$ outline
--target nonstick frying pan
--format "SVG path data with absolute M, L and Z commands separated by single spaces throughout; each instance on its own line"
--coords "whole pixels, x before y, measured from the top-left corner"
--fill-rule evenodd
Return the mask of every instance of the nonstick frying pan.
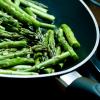
M 79 41 L 81 45 L 81 47 L 80 49 L 76 51 L 80 58 L 79 61 L 73 64 L 58 72 L 57 72 L 50 74 L 45 74 L 29 76 L 24 76 L 4 75 L 0 75 L 0 77 L 4 77 L 17 78 L 41 78 L 45 77 L 54 76 L 63 75 L 75 70 L 80 67 L 84 64 L 92 57 L 96 50 L 98 46 L 99 42 L 99 29 L 96 21 L 95 18 L 92 13 L 88 7 L 84 2 L 83 0 L 37 0 L 39 1 L 47 5 L 48 5 L 50 13 L 51 13 L 56 16 L 56 20 L 55 23 L 56 25 L 60 25 L 62 23 L 66 23 L 71 27 L 74 32 L 76 37 Z M 95 82 L 90 83 L 90 87 L 87 89 L 94 92 L 93 93 L 99 94 L 95 90 L 91 89 Z M 84 82 L 83 83 L 87 80 L 84 80 L 80 83 Z M 100 93 L 100 90 L 99 91 Z M 100 94 L 99 95 L 100 97 Z
M 79 42 L 80 42 L 81 46 L 81 48 L 80 49 L 76 51 L 79 56 L 80 59 L 75 63 L 72 64 L 61 71 L 50 74 L 46 74 L 26 76 L 4 75 L 0 75 L 0 76 L 5 77 L 11 77 L 26 78 L 30 78 L 45 77 L 58 75 L 65 74 L 74 70 L 80 67 L 85 63 L 92 57 L 96 50 L 98 46 L 99 42 L 99 29 L 96 21 L 95 18 L 92 13 L 88 7 L 84 2 L 83 0 L 52 0 L 37 0 L 39 1 L 47 5 L 48 5 L 50 13 L 57 17 L 56 18 L 55 24 L 57 25 L 60 25 L 62 23 L 66 23 L 70 26 Z

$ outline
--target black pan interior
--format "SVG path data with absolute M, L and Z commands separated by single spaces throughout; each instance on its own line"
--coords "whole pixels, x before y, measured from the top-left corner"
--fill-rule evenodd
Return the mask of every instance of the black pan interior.
M 87 10 L 82 4 L 83 3 L 79 3 L 81 2 L 77 0 L 37 0 L 44 4 L 48 5 L 49 8 L 49 12 L 52 14 L 56 16 L 56 20 L 55 22 L 58 27 L 62 23 L 67 23 L 71 28 L 73 30 L 76 37 L 79 41 L 81 45 L 81 46 L 80 50 L 76 50 L 77 54 L 79 55 L 80 59 L 77 63 L 81 62 L 83 60 L 90 54 L 94 47 L 96 40 L 96 31 L 95 26 L 93 20 Z M 70 66 L 71 67 L 74 65 Z

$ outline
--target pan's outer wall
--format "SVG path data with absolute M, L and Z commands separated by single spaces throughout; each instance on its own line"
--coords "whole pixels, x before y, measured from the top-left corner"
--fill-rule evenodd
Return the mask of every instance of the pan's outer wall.
M 54 14 L 56 16 L 56 20 L 55 22 L 57 26 L 58 24 L 58 26 L 62 23 L 66 23 L 71 27 L 75 34 L 75 35 L 79 41 L 81 45 L 81 47 L 79 51 L 76 51 L 80 58 L 79 62 L 75 63 L 74 65 L 70 66 L 66 69 L 62 71 L 50 74 L 46 74 L 30 76 L 22 76 L 6 75 L 0 75 L 1 77 L 5 77 L 20 78 L 35 78 L 51 76 L 63 74 L 67 73 L 74 70 L 79 67 L 81 66 L 90 59 L 96 50 L 99 42 L 99 29 L 96 21 L 92 13 L 85 3 L 84 4 L 83 0 L 77 1 L 79 0 L 37 0 L 49 6 L 49 10 L 50 12 L 48 13 Z

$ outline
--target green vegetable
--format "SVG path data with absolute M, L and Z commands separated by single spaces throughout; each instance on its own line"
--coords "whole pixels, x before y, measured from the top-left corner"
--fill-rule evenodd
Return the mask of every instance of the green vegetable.
M 66 58 L 70 56 L 70 53 L 68 51 L 60 55 L 54 57 L 45 61 L 40 63 L 41 64 L 35 65 L 32 67 L 24 71 L 35 71 L 48 67 L 52 67 L 52 66 L 57 64 L 61 62 L 66 59 L 68 59 Z
M 43 4 L 44 3 L 41 3 L 37 1 L 31 0 L 26 0 L 29 2 L 33 3 L 38 6 L 43 8 L 48 9 L 48 6 Z
M 11 70 L 16 71 L 23 71 L 27 69 L 33 67 L 29 65 L 18 65 L 13 67 L 12 66 Z
M 15 39 L 21 37 L 21 36 L 16 33 L 14 33 L 8 32 L 2 29 L 0 29 L 0 37 L 7 38 L 11 38 Z
M 47 31 L 44 36 L 42 41 L 45 46 L 48 47 L 49 41 L 49 35 Z
M 3 27 L 4 28 L 6 28 L 7 31 L 19 33 L 19 34 L 23 35 L 27 34 L 25 35 L 36 35 L 35 32 L 30 31 L 28 28 L 22 27 L 22 23 L 21 23 L 17 20 L 11 16 L 6 13 L 5 13 L 1 11 L 0 12 L 0 20 Z M 0 28 L 3 30 L 5 30 L 5 29 Z
M 74 50 L 68 43 L 63 35 L 63 31 L 60 27 L 56 32 L 58 41 L 60 45 L 64 48 L 65 51 L 69 51 L 73 59 L 75 60 L 79 59 L 79 58 L 75 51 Z
M 37 17 L 29 7 L 27 7 L 24 9 L 25 11 L 26 12 L 30 15 L 34 17 L 36 20 Z
M 31 54 L 32 52 L 28 49 L 25 48 L 22 50 L 11 53 L 6 54 L 8 55 L 4 55 L 0 56 L 0 60 L 2 60 L 10 58 L 22 57 L 28 55 L 26 54 Z
M 5 30 L 5 27 L 1 26 L 0 25 L 0 29 Z
M 19 41 L 13 41 L 5 42 L 5 41 L 0 43 L 0 48 L 19 48 L 26 47 L 27 46 L 27 42 L 23 40 Z
M 20 5 L 20 0 L 14 0 L 14 4 L 18 6 Z
M 34 59 L 36 59 L 42 56 L 43 56 L 42 52 L 39 52 L 34 54 Z
M 56 56 L 61 55 L 62 51 L 61 53 L 61 48 L 62 47 L 58 46 L 56 48 Z M 65 65 L 63 63 L 59 63 L 58 67 L 59 65 L 61 68 Z
M 80 44 L 76 38 L 73 32 L 70 27 L 66 24 L 62 24 L 61 27 L 63 30 L 69 43 L 72 47 L 76 47 L 79 48 L 80 46 Z
M 31 2 L 30 2 L 27 0 L 20 0 L 21 3 L 26 6 L 31 7 L 34 9 L 39 10 L 37 11 L 45 12 L 45 14 L 48 10 L 35 4 Z
M 52 68 L 45 68 L 47 69 L 43 69 L 44 73 L 48 74 L 53 73 L 56 71 Z
M 47 51 L 47 48 L 43 45 L 34 45 L 32 48 L 33 51 L 38 52 L 43 51 Z
M 18 71 L 6 70 L 0 69 L 0 74 L 11 75 L 38 75 L 38 73 L 34 72 L 28 72 Z
M 4 9 L 13 16 L 17 18 L 19 20 L 24 23 L 26 23 L 30 25 L 34 25 L 36 27 L 42 27 L 51 28 L 55 28 L 55 25 L 44 23 L 37 21 L 36 19 L 29 15 L 27 13 L 17 6 L 12 2 L 9 0 L 0 0 L 0 8 L 3 9 Z
M 50 55 L 51 57 L 55 56 L 55 37 L 54 39 L 55 35 L 54 37 L 54 31 L 52 30 L 48 30 L 49 40 L 48 39 L 48 44 Z
M 0 49 L 0 56 L 4 56 L 9 54 L 12 53 L 16 52 L 18 50 L 15 48 L 11 48 L 7 49 L 3 48 L 4 49 Z
M 35 62 L 35 65 L 40 64 L 40 59 L 38 58 L 40 57 L 36 58 L 34 62 Z
M 14 26 L 18 28 L 20 28 L 22 24 L 23 23 L 18 22 L 18 20 L 17 20 L 11 16 L 6 13 L 5 13 L 2 11 L 0 11 L 0 20 L 2 25 L 2 23 L 6 25 L 5 26 L 8 24 L 9 25 Z
M 54 16 L 40 11 L 33 8 L 29 8 L 31 9 L 32 12 L 33 10 L 33 14 L 34 13 L 42 18 L 52 21 L 56 20 L 55 19 L 55 17 Z
M 18 58 L 9 59 L 1 60 L 0 63 L 0 68 L 10 68 L 17 65 L 23 65 L 26 64 L 24 65 L 30 64 L 34 64 L 34 60 L 31 58 L 24 58 L 16 57 Z

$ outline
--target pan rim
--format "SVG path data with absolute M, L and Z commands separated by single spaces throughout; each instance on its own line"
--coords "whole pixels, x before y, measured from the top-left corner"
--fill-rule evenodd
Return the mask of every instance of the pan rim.
M 80 67 L 88 61 L 93 55 L 97 49 L 97 48 L 99 44 L 99 37 L 100 39 L 99 34 L 99 28 L 96 20 L 93 13 L 92 12 L 85 2 L 83 0 L 79 0 L 89 13 L 94 23 L 97 35 L 96 33 L 96 41 L 93 49 L 90 53 L 84 60 L 72 67 L 66 70 L 52 73 L 51 74 L 47 74 L 35 75 L 24 75 L 26 76 L 18 75 L 5 75 L 7 74 L 3 75 L 5 74 L 0 74 L 0 77 L 13 78 L 38 78 L 47 77 L 60 75 L 69 73 L 69 72 L 73 71 L 78 68 Z

